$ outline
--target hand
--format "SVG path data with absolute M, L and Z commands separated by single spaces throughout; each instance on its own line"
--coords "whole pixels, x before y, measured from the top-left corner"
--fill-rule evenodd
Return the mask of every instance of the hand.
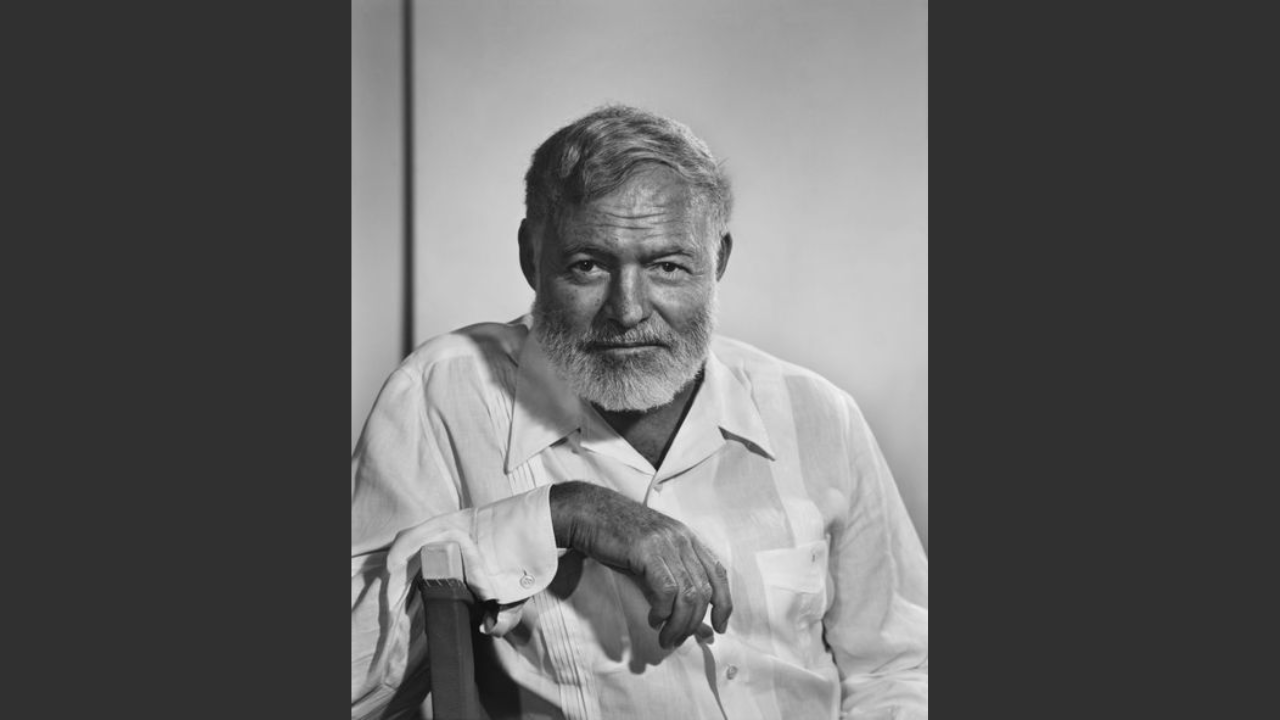
M 716 632 L 724 633 L 732 608 L 726 569 L 688 527 L 678 521 L 607 488 L 580 481 L 552 485 L 550 493 L 552 520 L 557 546 L 574 549 L 603 564 L 630 576 L 636 581 L 651 606 L 649 625 L 656 629 L 660 626 L 659 643 L 664 649 L 680 645 L 701 626 L 709 603 L 712 607 L 712 625 Z

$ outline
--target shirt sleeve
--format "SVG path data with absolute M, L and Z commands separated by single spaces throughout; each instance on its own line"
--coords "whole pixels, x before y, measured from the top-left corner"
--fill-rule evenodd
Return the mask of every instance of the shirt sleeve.
M 927 558 L 876 441 L 852 399 L 848 402 L 850 474 L 848 514 L 832 536 L 832 571 L 836 594 L 824 620 L 827 641 L 831 646 L 841 680 L 841 718 L 912 719 L 928 717 L 928 597 Z
M 470 491 L 458 477 L 458 459 L 446 432 L 431 416 L 425 381 L 402 369 L 393 374 L 379 394 L 352 459 L 352 717 L 380 716 L 388 704 L 416 705 L 427 692 L 424 682 L 425 642 L 417 596 L 409 591 L 419 568 L 418 550 L 430 543 L 450 541 L 460 545 L 468 587 L 488 608 L 483 630 L 499 636 L 517 623 L 524 601 L 547 586 L 556 573 L 558 556 L 552 529 L 548 486 L 474 505 Z M 499 472 L 489 485 L 505 488 L 507 480 Z

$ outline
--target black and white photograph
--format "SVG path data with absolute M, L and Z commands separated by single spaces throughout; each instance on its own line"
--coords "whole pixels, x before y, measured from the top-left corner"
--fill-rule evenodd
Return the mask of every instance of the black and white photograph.
M 568 0 L 351 0 L 351 718 L 746 719 L 928 718 L 928 3 L 924 0 L 654 0 L 643 2 Z

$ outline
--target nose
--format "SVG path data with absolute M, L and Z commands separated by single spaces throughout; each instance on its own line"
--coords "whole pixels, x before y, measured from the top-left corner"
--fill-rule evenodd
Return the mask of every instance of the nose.
M 638 268 L 624 268 L 611 279 L 608 298 L 604 308 L 605 318 L 625 330 L 635 327 L 648 317 L 650 308 L 644 276 Z

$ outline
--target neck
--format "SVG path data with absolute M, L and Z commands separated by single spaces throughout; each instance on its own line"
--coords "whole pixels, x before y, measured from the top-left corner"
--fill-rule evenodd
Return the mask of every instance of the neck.
M 659 467 L 683 421 L 702 382 L 704 372 L 700 371 L 693 381 L 675 395 L 671 401 L 664 405 L 644 411 L 608 411 L 594 406 L 599 415 L 653 465 L 655 469 Z

